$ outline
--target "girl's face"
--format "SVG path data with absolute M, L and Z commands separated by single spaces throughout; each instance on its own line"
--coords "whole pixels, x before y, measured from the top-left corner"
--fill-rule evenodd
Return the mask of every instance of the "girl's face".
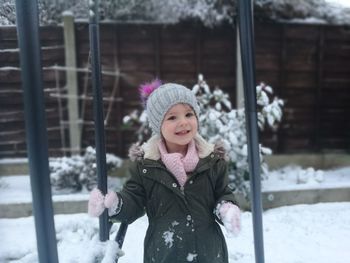
M 176 152 L 184 152 L 187 148 L 187 144 L 193 139 L 197 132 L 198 126 L 197 119 L 195 113 L 191 107 L 187 104 L 176 104 L 168 110 L 164 118 L 161 128 L 161 132 L 165 140 L 166 145 L 169 153 Z

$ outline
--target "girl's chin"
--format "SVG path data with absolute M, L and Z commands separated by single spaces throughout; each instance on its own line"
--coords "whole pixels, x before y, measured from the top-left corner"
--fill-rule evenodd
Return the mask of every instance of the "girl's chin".
M 185 146 L 186 145 L 190 143 L 192 139 L 192 137 L 190 138 L 179 138 L 179 139 L 177 143 L 179 145 Z
M 191 133 L 185 133 L 187 134 L 175 134 L 176 138 L 178 138 L 178 140 L 187 140 L 185 141 L 189 140 L 188 141 L 192 140 L 193 136 L 194 137 Z

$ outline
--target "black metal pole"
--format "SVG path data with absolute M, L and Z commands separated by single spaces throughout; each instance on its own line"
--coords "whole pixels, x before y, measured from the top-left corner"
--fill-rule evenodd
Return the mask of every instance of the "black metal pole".
M 38 5 L 36 0 L 16 0 L 16 14 L 18 41 L 20 50 L 20 58 L 22 85 L 24 96 L 24 109 L 26 129 L 26 135 L 28 154 L 30 173 L 30 180 L 32 193 L 33 209 L 36 230 L 37 244 L 39 262 L 45 263 L 49 262 L 58 263 L 58 257 L 54 222 L 48 159 L 48 144 L 44 103 L 43 84 L 42 79 L 41 54 L 39 36 Z
M 238 11 L 239 21 L 239 25 L 241 53 L 243 78 L 244 88 L 245 106 L 248 148 L 248 158 L 250 175 L 251 197 L 254 237 L 255 259 L 255 263 L 264 263 L 264 257 L 263 233 L 262 214 L 261 190 L 260 167 L 259 146 L 258 137 L 257 115 L 256 102 L 256 97 L 255 62 L 254 38 L 253 29 L 252 0 L 239 0 L 238 4 L 239 12 Z
M 121 223 L 116 236 L 115 239 L 115 240 L 118 244 L 120 249 L 121 249 L 124 241 L 128 226 L 128 224 L 124 222 Z M 119 257 L 118 257 L 115 262 L 116 263 L 118 263 Z
M 90 0 L 89 12 L 90 16 L 89 27 L 89 32 L 90 46 L 92 70 L 92 83 L 94 98 L 93 102 L 94 108 L 95 134 L 96 158 L 98 182 L 98 187 L 105 195 L 107 191 L 107 179 L 106 160 L 105 143 L 104 124 L 103 103 L 101 79 L 100 51 L 99 38 L 99 27 L 98 20 L 99 22 L 98 9 L 98 0 Z M 99 229 L 100 241 L 105 241 L 109 239 L 109 235 L 108 214 L 106 209 L 99 218 Z

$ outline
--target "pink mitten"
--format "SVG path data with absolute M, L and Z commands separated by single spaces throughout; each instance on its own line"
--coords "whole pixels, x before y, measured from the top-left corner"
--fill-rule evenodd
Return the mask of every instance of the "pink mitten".
M 88 204 L 88 214 L 93 217 L 97 217 L 101 215 L 103 212 L 105 208 L 104 201 L 105 198 L 100 190 L 96 188 L 95 188 L 91 191 Z
M 108 190 L 108 192 L 105 197 L 104 201 L 104 205 L 107 209 L 108 207 L 108 212 L 109 216 L 112 216 L 116 214 L 117 213 L 116 209 L 117 210 L 119 204 L 119 200 L 118 196 L 115 191 Z
M 218 205 L 218 210 L 220 218 L 223 223 L 225 228 L 229 235 L 234 235 L 234 236 L 238 235 L 241 229 L 240 209 L 235 205 L 233 203 L 227 202 Z

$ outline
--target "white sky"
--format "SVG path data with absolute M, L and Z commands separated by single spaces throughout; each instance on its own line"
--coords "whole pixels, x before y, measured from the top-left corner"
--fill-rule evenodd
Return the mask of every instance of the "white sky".
M 349 7 L 350 9 L 350 0 L 325 0 L 330 3 L 339 4 L 345 7 Z

